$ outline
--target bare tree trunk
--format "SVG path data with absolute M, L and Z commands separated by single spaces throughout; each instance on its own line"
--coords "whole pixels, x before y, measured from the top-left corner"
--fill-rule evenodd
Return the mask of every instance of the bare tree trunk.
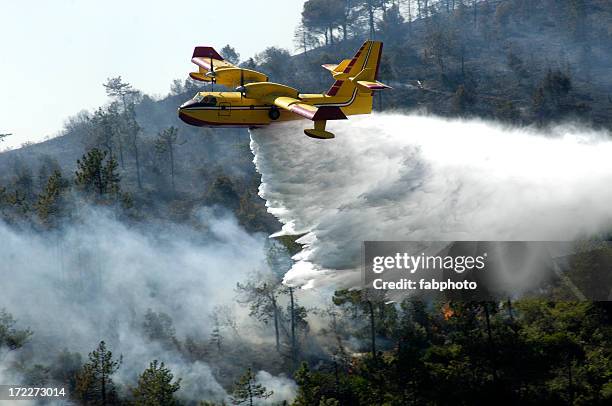
M 134 135 L 133 142 L 134 157 L 135 159 L 137 179 L 138 188 L 142 190 L 142 186 L 140 170 L 139 152 L 137 144 L 137 137 L 138 136 Z
M 367 300 L 368 307 L 370 319 L 370 323 L 371 343 L 371 349 L 372 355 L 374 360 L 377 360 L 376 347 L 376 339 L 375 322 L 374 309 L 373 304 L 371 300 Z
M 485 312 L 485 316 L 487 333 L 489 346 L 489 354 L 491 365 L 493 365 L 492 378 L 493 376 L 493 384 L 497 387 L 497 370 L 495 367 L 495 361 L 493 358 L 495 353 L 490 320 L 489 303 L 485 301 L 483 304 Z
M 569 403 L 570 405 L 574 405 L 574 391 L 573 386 L 572 365 L 572 360 L 571 356 L 568 355 L 568 389 L 570 402 Z
M 297 351 L 296 336 L 295 313 L 294 289 L 294 288 L 290 286 L 289 291 L 290 295 L 291 319 L 291 345 L 292 359 L 295 367 L 297 360 Z
M 102 404 L 102 406 L 106 406 L 107 402 L 106 395 L 106 377 L 104 371 L 104 362 L 102 366 L 101 386 L 101 394 L 102 400 L 101 398 Z
M 121 136 L 120 135 L 117 137 L 119 152 L 120 162 L 122 169 L 125 169 L 123 151 L 123 144 L 121 140 Z
M 173 147 L 174 147 L 173 143 L 170 143 L 169 147 L 169 151 L 171 167 L 171 176 L 172 190 L 174 194 L 176 192 L 175 183 L 175 169 L 174 164 Z
M 274 319 L 275 337 L 276 351 L 280 353 L 280 347 L 279 328 L 279 321 L 278 308 L 277 304 L 276 299 L 273 295 L 272 297 L 272 302 L 274 314 Z

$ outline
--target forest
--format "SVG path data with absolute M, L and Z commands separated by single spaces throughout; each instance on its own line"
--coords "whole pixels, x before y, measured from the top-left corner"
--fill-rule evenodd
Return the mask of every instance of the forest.
M 248 131 L 189 128 L 176 119 L 176 106 L 205 88 L 188 79 L 175 79 L 167 96 L 154 99 L 117 75 L 103 83 L 109 102 L 92 112 L 82 111 L 67 120 L 61 132 L 47 141 L 0 153 L 0 236 L 13 251 L 1 263 L 4 300 L 0 299 L 0 383 L 65 387 L 69 395 L 63 404 L 96 405 L 239 405 L 270 404 L 303 406 L 366 405 L 604 405 L 612 402 L 612 307 L 609 302 L 575 301 L 535 297 L 482 302 L 404 300 L 397 304 L 371 292 L 345 289 L 315 293 L 282 282 L 300 248 L 295 236 L 267 238 L 282 227 L 257 194 L 261 179 L 254 166 Z M 244 61 L 230 44 L 219 51 L 229 61 L 270 74 L 271 79 L 309 92 L 325 91 L 332 81 L 320 64 L 338 62 L 338 55 L 352 55 L 365 38 L 381 39 L 385 43 L 379 80 L 394 88 L 376 96 L 376 111 L 418 111 L 439 116 L 498 120 L 506 125 L 544 127 L 564 121 L 610 131 L 612 119 L 612 4 L 604 0 L 306 0 L 295 36 L 296 51 L 271 47 Z M 198 274 L 209 271 L 220 275 L 201 283 Z M 44 299 L 31 305 L 18 299 L 39 295 Z M 39 282 L 33 283 L 25 273 L 30 268 Z M 151 274 L 136 275 L 148 265 Z

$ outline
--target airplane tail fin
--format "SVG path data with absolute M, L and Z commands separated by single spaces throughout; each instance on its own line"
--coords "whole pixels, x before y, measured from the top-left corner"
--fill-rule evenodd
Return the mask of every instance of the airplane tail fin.
M 335 80 L 334 83 L 327 93 L 328 96 L 351 96 L 356 92 L 371 95 L 372 91 L 385 89 L 390 87 L 376 80 L 377 79 L 382 53 L 383 43 L 379 41 L 370 41 L 364 43 L 353 58 L 344 60 L 337 65 L 333 65 L 327 64 L 322 66 L 331 72 Z

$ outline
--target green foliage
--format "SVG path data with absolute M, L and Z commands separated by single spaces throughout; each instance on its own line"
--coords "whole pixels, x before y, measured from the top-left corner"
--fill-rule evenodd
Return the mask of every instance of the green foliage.
M 159 133 L 155 142 L 155 148 L 158 154 L 163 156 L 167 156 L 170 166 L 170 170 L 172 190 L 175 191 L 176 188 L 175 183 L 175 149 L 177 145 L 182 145 L 178 143 L 178 128 L 172 126 Z
M 138 406 L 175 406 L 179 404 L 174 395 L 180 388 L 180 378 L 176 382 L 172 382 L 174 377 L 170 370 L 165 366 L 163 362 L 159 363 L 155 359 L 144 372 L 140 376 L 138 382 L 138 386 L 131 391 L 134 398 L 134 404 Z
M 74 393 L 76 386 L 77 377 L 82 367 L 82 358 L 80 354 L 76 352 L 71 352 L 64 348 L 57 356 L 51 366 L 50 371 L 50 375 L 52 379 L 66 386 L 70 393 Z
M 115 360 L 111 351 L 107 349 L 105 342 L 101 341 L 96 350 L 92 351 L 88 356 L 89 360 L 83 366 L 77 376 L 75 392 L 76 397 L 86 405 L 107 405 L 116 403 L 117 399 L 117 395 L 112 376 L 119 368 L 122 362 L 122 356 Z
M 143 328 L 144 334 L 149 340 L 156 341 L 166 345 L 176 345 L 175 329 L 174 329 L 172 320 L 168 314 L 161 312 L 155 313 L 150 309 L 148 309 L 144 317 Z
M 124 82 L 120 75 L 116 77 L 108 78 L 106 83 L 103 84 L 104 87 L 108 96 L 118 98 L 124 100 L 127 96 L 133 95 L 138 92 L 132 88 L 131 84 Z
M 268 399 L 273 393 L 272 391 L 268 391 L 264 386 L 256 382 L 251 369 L 249 368 L 240 378 L 235 384 L 230 399 L 231 397 L 232 404 L 237 405 L 246 405 L 253 406 L 254 402 L 259 399 Z
M 315 378 L 310 371 L 307 363 L 303 362 L 300 367 L 295 373 L 294 378 L 298 386 L 298 393 L 293 405 L 296 406 L 306 406 L 319 404 L 321 400 L 320 391 L 320 387 Z
M 541 84 L 537 89 L 533 97 L 532 109 L 535 116 L 540 122 L 558 118 L 569 115 L 574 116 L 582 114 L 588 111 L 588 107 L 583 103 L 576 102 L 570 93 L 573 88 L 572 81 L 569 75 L 557 70 L 549 70 L 546 75 Z
M 48 179 L 45 187 L 43 191 L 38 197 L 36 204 L 36 208 L 39 219 L 47 228 L 54 228 L 58 227 L 63 218 L 67 214 L 65 213 L 66 207 L 65 208 L 66 202 L 63 196 L 70 185 L 68 183 L 62 176 L 62 174 L 57 169 Z
M 22 330 L 15 328 L 16 321 L 13 316 L 4 309 L 0 309 L 0 349 L 7 348 L 10 350 L 14 350 L 20 348 L 29 340 L 33 333 L 27 329 Z
M 372 355 L 353 355 L 350 367 L 312 371 L 304 363 L 294 377 L 299 386 L 295 405 L 319 404 L 325 398 L 337 399 L 340 404 L 360 405 L 379 404 L 399 405 L 408 404 L 489 404 L 502 398 L 509 404 L 558 404 L 603 405 L 609 401 L 609 387 L 612 380 L 612 328 L 605 308 L 589 302 L 550 302 L 532 299 L 513 303 L 473 302 L 429 303 L 403 301 L 396 313 L 390 315 L 387 332 L 378 330 L 375 337 L 391 339 L 392 344 L 382 344 L 376 358 Z M 367 297 L 355 291 L 338 291 L 334 297 L 336 305 L 348 309 L 352 307 L 358 316 L 367 310 Z
M 345 11 L 345 2 L 342 0 L 309 0 L 304 3 L 302 14 L 302 23 L 308 30 L 323 32 L 325 36 L 326 43 L 334 43 L 333 29 L 339 26 L 343 20 Z
M 113 156 L 108 156 L 106 151 L 103 152 L 95 148 L 86 153 L 80 160 L 77 160 L 77 170 L 75 173 L 75 183 L 80 191 L 93 202 L 98 203 L 103 203 L 111 201 L 118 202 L 121 196 L 120 177 L 118 173 L 118 166 L 117 162 Z
M 220 51 L 220 55 L 226 60 L 232 64 L 237 65 L 239 64 L 240 60 L 240 54 L 236 52 L 236 50 L 228 44 L 228 45 L 224 46 Z
M 31 367 L 27 368 L 23 375 L 24 383 L 32 386 L 43 387 L 49 383 L 49 378 L 50 368 L 44 365 L 40 364 L 35 364 Z

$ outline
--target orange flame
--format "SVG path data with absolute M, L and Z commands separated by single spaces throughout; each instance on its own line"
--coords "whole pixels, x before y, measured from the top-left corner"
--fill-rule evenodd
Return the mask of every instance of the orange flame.
M 442 308 L 442 312 L 445 320 L 448 320 L 455 315 L 455 313 L 453 309 L 451 308 L 449 303 L 445 303 Z

